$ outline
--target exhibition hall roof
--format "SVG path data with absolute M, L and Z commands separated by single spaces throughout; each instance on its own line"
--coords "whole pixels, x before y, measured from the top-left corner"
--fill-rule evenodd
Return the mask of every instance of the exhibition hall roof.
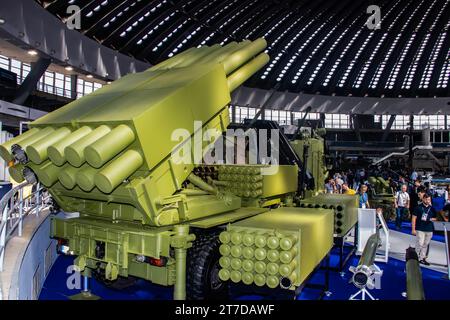
M 380 1 L 330 0 L 135 0 L 35 0 L 47 10 L 65 22 L 74 19 L 74 13 L 67 8 L 73 4 L 80 8 L 80 32 L 106 46 L 140 60 L 155 64 L 191 47 L 220 44 L 264 37 L 268 43 L 268 52 L 271 57 L 270 63 L 247 82 L 245 86 L 262 89 L 275 89 L 282 92 L 343 96 L 372 97 L 449 97 L 448 83 L 450 72 L 450 0 L 384 0 Z

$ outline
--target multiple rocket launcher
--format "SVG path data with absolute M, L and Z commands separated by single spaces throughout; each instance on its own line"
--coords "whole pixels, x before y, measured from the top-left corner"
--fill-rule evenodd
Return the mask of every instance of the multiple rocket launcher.
M 95 187 L 105 193 L 110 193 L 127 178 L 143 165 L 144 159 L 140 151 L 133 148 L 126 149 L 137 139 L 135 133 L 129 126 L 121 124 L 115 127 L 102 125 L 95 128 L 85 125 L 75 130 L 65 126 L 59 128 L 49 127 L 40 128 L 35 127 L 14 141 L 10 142 L 12 149 L 12 154 L 19 158 L 21 162 L 18 166 L 26 165 L 23 170 L 22 177 L 18 176 L 20 181 L 32 174 L 36 174 L 39 181 L 47 187 L 53 186 L 58 180 L 66 189 L 72 189 L 77 185 L 84 191 L 89 192 Z M 3 158 L 10 158 L 11 154 L 5 153 L 7 146 L 2 145 L 2 153 L 7 156 Z M 118 157 L 106 165 L 104 165 L 120 153 Z M 16 168 L 9 170 L 14 172 Z
M 165 200 L 181 188 L 181 184 L 193 170 L 194 164 L 174 163 L 170 158 L 172 150 L 186 143 L 186 139 L 182 141 L 172 141 L 171 136 L 175 129 L 183 128 L 194 134 L 194 121 L 202 121 L 203 129 L 216 128 L 222 131 L 228 126 L 229 120 L 227 107 L 231 100 L 230 93 L 269 61 L 269 56 L 263 52 L 266 46 L 264 38 L 253 41 L 233 42 L 223 47 L 216 45 L 210 47 L 192 48 L 143 72 L 126 76 L 31 123 L 30 130 L 0 146 L 0 155 L 11 165 L 9 170 L 13 178 L 18 181 L 28 180 L 32 182 L 37 180 L 47 187 L 64 210 L 96 215 L 95 211 L 86 208 L 98 208 L 98 202 L 123 204 L 138 208 L 143 223 L 152 225 L 171 224 L 179 221 L 175 214 L 160 219 L 156 218 L 165 205 L 171 205 Z M 136 212 L 128 215 L 127 220 L 136 220 Z M 83 206 L 76 204 L 81 197 Z M 90 206 L 92 201 L 97 202 L 97 206 Z
M 77 211 L 81 213 L 80 219 L 52 219 L 52 236 L 67 240 L 77 258 L 79 269 L 93 268 L 100 263 L 106 271 L 106 279 L 113 280 L 119 275 L 125 276 L 132 275 L 165 285 L 175 284 L 175 299 L 185 298 L 186 252 L 195 236 L 189 234 L 189 224 L 195 225 L 225 213 L 239 214 L 253 209 L 253 216 L 230 224 L 219 240 L 223 241 L 220 279 L 226 280 L 293 289 L 299 286 L 331 249 L 333 242 L 333 211 L 328 209 L 294 208 L 291 199 L 297 188 L 297 166 L 280 166 L 280 174 L 262 177 L 253 173 L 254 167 L 220 166 L 216 189 L 194 174 L 195 163 L 175 163 L 170 155 L 173 151 L 187 144 L 195 132 L 194 121 L 202 121 L 204 130 L 215 129 L 223 132 L 229 125 L 228 106 L 231 92 L 245 81 L 269 61 L 268 55 L 262 51 L 266 48 L 266 40 L 260 39 L 219 46 L 192 48 L 143 72 L 128 75 L 31 123 L 30 130 L 0 146 L 0 156 L 10 164 L 9 172 L 16 181 L 39 182 L 46 186 L 60 207 L 66 212 Z M 137 256 L 147 256 L 155 259 L 166 258 L 170 261 L 166 266 L 153 266 L 135 261 Z M 260 208 L 277 204 L 277 200 L 288 193 L 291 197 L 284 207 L 262 213 Z M 177 141 L 172 141 L 172 132 L 180 128 L 187 130 L 191 136 Z M 100 244 L 106 245 L 106 256 L 99 256 L 94 249 Z M 253 252 L 257 261 L 251 266 L 243 251 Z M 187 180 L 204 191 L 185 189 L 183 183 Z M 236 232 L 246 239 L 261 239 L 247 244 L 235 238 Z M 217 190 L 232 193 L 227 198 L 218 197 Z M 221 224 L 236 221 L 219 218 Z M 175 249 L 175 257 L 168 256 L 171 249 Z M 229 241 L 235 246 L 226 250 Z M 249 201 L 245 199 L 253 198 L 261 200 Z M 203 148 L 210 142 L 202 142 Z M 191 152 L 197 146 L 191 145 Z

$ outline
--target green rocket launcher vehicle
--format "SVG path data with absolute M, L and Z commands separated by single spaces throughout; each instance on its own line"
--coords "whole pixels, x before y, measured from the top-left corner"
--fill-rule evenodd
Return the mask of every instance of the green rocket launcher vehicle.
M 210 129 L 225 132 L 229 124 L 230 93 L 269 62 L 264 38 L 253 41 L 233 42 L 223 47 L 218 45 L 190 49 L 143 72 L 128 75 L 31 123 L 28 131 L 0 146 L 0 154 L 10 165 L 9 172 L 16 181 L 40 182 L 47 188 L 63 212 L 75 212 L 80 214 L 52 217 L 51 236 L 57 239 L 62 252 L 76 256 L 75 263 L 85 276 L 94 276 L 109 283 L 131 276 L 145 279 L 157 284 L 174 287 L 174 299 L 202 299 L 223 294 L 229 281 L 274 288 L 280 286 L 294 291 L 329 252 L 333 241 L 333 211 L 328 209 L 315 210 L 293 207 L 293 198 L 297 192 L 298 166 L 284 165 L 271 175 L 263 175 L 263 169 L 270 165 L 202 165 L 202 152 L 199 161 L 175 161 L 173 154 L 195 155 L 196 147 L 206 151 L 211 141 L 195 140 L 196 133 Z M 235 238 L 257 236 L 258 241 L 247 245 L 260 263 L 249 265 L 250 255 Z M 227 248 L 228 234 L 234 247 Z M 174 135 L 180 128 L 185 135 Z

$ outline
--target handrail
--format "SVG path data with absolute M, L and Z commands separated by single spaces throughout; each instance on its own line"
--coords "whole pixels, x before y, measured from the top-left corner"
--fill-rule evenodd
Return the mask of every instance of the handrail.
M 25 182 L 9 190 L 0 201 L 0 211 L 1 215 L 0 230 L 0 272 L 3 271 L 4 258 L 6 246 L 8 242 L 16 231 L 18 236 L 21 237 L 23 229 L 23 219 L 27 216 L 31 214 L 39 215 L 40 211 L 47 207 L 47 201 L 50 197 L 43 187 L 38 184 L 36 186 L 36 190 L 24 198 L 23 193 L 24 188 L 33 185 Z

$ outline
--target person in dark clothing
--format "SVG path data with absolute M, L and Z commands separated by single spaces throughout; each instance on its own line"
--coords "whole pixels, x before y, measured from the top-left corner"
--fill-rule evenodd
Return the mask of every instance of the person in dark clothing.
M 426 265 L 430 264 L 426 261 L 427 257 L 427 250 L 432 238 L 434 229 L 433 221 L 436 221 L 437 214 L 435 209 L 431 206 L 432 199 L 428 194 L 424 194 L 422 199 L 422 203 L 417 207 L 413 213 L 412 220 L 412 234 L 416 236 L 416 250 L 418 254 L 419 258 L 419 263 Z
M 417 180 L 413 183 L 415 184 L 410 188 L 409 196 L 410 194 L 410 212 L 414 212 L 415 208 L 420 204 L 418 203 L 422 200 L 419 199 L 419 193 L 421 185 L 421 181 Z
M 354 179 L 355 177 L 352 171 L 350 169 L 347 174 L 347 183 L 350 188 L 354 188 Z

